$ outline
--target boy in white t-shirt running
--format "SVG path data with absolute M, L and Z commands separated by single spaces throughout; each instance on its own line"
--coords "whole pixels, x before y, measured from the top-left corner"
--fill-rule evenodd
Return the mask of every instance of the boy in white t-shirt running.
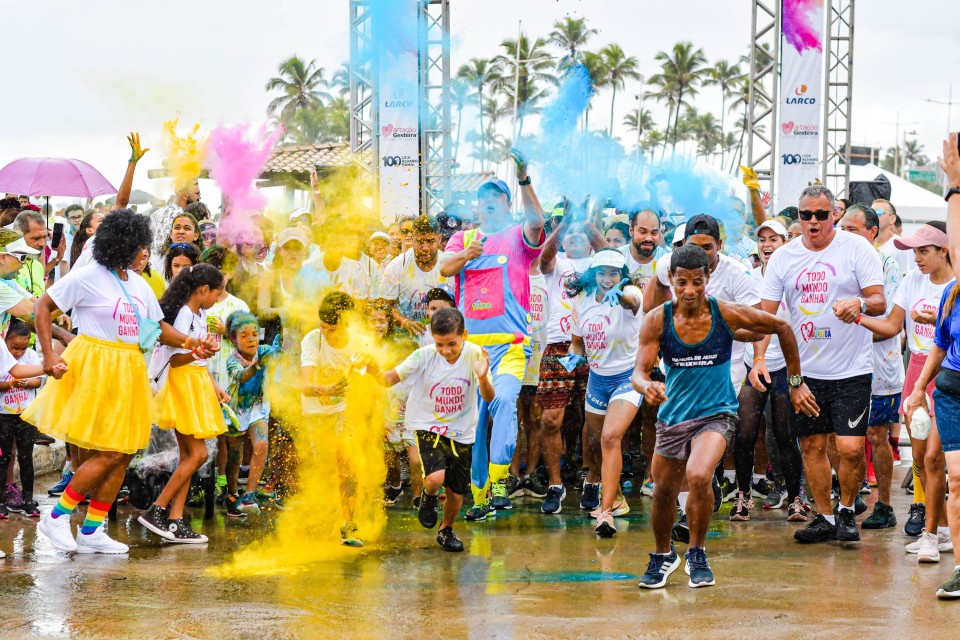
M 451 528 L 463 504 L 463 496 L 470 491 L 472 452 L 478 417 L 478 393 L 487 404 L 494 400 L 494 389 L 489 376 L 489 356 L 482 347 L 465 341 L 467 334 L 462 313 L 455 309 L 440 309 L 430 318 L 434 344 L 417 350 L 393 370 L 384 373 L 385 385 L 392 386 L 404 381 L 410 390 L 406 407 L 406 427 L 416 432 L 424 473 L 424 486 L 417 517 L 425 528 L 432 529 L 437 523 L 438 490 L 442 485 L 447 489 L 442 521 L 436 542 L 446 551 L 461 552 L 465 548 Z

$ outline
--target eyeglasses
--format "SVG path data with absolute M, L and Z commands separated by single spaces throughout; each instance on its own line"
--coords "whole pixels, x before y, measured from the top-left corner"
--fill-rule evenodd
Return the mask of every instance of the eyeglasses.
M 810 210 L 799 210 L 799 218 L 804 221 L 808 221 L 815 216 L 818 221 L 827 221 L 832 215 L 832 211 L 826 210 L 808 211 Z

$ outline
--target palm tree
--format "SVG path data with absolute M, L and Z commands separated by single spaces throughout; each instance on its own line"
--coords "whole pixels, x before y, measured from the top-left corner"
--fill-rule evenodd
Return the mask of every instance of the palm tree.
M 620 46 L 616 44 L 610 44 L 601 50 L 607 74 L 607 86 L 611 86 L 613 91 L 611 102 L 609 134 L 612 138 L 612 132 L 614 117 L 614 105 L 618 86 L 624 88 L 627 79 L 642 81 L 642 77 L 638 71 L 638 63 L 635 57 L 628 57 Z
M 604 58 L 601 54 L 588 51 L 582 51 L 580 62 L 586 69 L 590 78 L 591 84 L 591 98 L 598 93 L 600 89 L 608 84 L 609 80 L 609 75 L 607 66 Z M 585 132 L 588 128 L 590 106 L 589 104 L 584 113 L 584 117 L 583 128 Z
M 720 120 L 720 132 L 725 132 L 726 99 L 732 95 L 735 88 L 740 82 L 744 81 L 745 77 L 737 64 L 731 65 L 727 60 L 719 60 L 712 67 L 708 69 L 703 84 L 707 86 L 716 85 L 721 89 L 722 102 Z M 721 145 L 721 164 L 724 162 L 725 150 Z
M 681 107 L 687 104 L 684 99 L 697 95 L 704 74 L 707 61 L 701 48 L 694 49 L 692 42 L 681 42 L 675 44 L 670 53 L 659 51 L 654 58 L 661 63 L 661 72 L 651 77 L 650 83 L 660 87 L 673 99 L 674 115 L 674 131 L 672 143 L 675 149 L 679 117 Z
M 277 115 L 280 121 L 286 123 L 292 122 L 297 111 L 301 109 L 316 108 L 333 97 L 326 91 L 328 84 L 324 76 L 325 71 L 323 67 L 317 67 L 315 59 L 306 63 L 297 56 L 293 56 L 279 65 L 279 75 L 268 80 L 265 86 L 266 91 L 279 91 L 281 95 L 273 99 L 268 106 L 268 115 Z
M 642 146 L 641 137 L 651 131 L 656 129 L 656 125 L 649 111 L 639 106 L 637 110 L 629 113 L 624 118 L 623 123 L 629 131 L 635 132 L 638 143 L 638 147 Z
M 928 163 L 928 159 L 923 152 L 923 145 L 919 144 L 916 140 L 906 140 L 902 150 L 903 156 L 902 160 L 904 165 L 916 167 L 924 165 Z
M 456 78 L 451 81 L 450 86 L 450 97 L 453 105 L 457 110 L 457 125 L 456 138 L 453 150 L 453 165 L 457 167 L 457 158 L 461 137 L 462 113 L 465 106 L 471 97 L 470 90 L 470 86 L 464 79 Z
M 505 52 L 494 59 L 502 67 L 502 73 L 495 83 L 496 89 L 516 107 L 518 114 L 518 125 L 516 134 L 519 138 L 525 113 L 537 113 L 539 103 L 548 95 L 544 84 L 553 85 L 558 81 L 551 72 L 554 68 L 553 57 L 545 49 L 547 41 L 540 37 L 532 41 L 525 35 L 521 35 L 519 40 L 504 40 L 501 45 Z
M 580 53 L 590 37 L 599 33 L 598 29 L 587 28 L 585 18 L 574 19 L 568 16 L 562 21 L 554 22 L 553 29 L 549 35 L 549 40 L 560 48 L 566 51 L 565 55 L 561 58 L 558 65 L 561 70 L 573 65 L 580 61 Z
M 342 97 L 346 97 L 350 90 L 350 71 L 348 63 L 343 63 L 332 76 L 329 85 L 332 88 L 336 90 L 338 95 Z
M 493 84 L 500 74 L 499 65 L 494 61 L 482 58 L 473 58 L 468 63 L 461 66 L 457 73 L 457 77 L 475 89 L 475 98 L 479 107 L 479 130 L 484 131 L 484 122 L 483 118 L 485 111 L 484 107 L 485 97 L 484 88 Z M 486 154 L 482 151 L 479 157 L 483 158 Z M 482 147 L 485 143 L 482 137 L 480 141 Z M 483 170 L 483 163 L 481 159 L 481 170 Z

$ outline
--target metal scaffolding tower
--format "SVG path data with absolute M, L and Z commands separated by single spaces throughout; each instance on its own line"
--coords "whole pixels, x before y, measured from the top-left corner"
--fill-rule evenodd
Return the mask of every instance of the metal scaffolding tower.
M 450 0 L 417 0 L 418 14 L 420 124 L 420 174 L 421 212 L 433 214 L 440 212 L 451 193 L 452 155 L 451 131 L 450 60 Z M 374 202 L 378 202 L 379 148 L 378 58 L 371 17 L 371 4 L 381 0 L 350 0 L 350 146 L 356 161 L 371 178 Z
M 449 0 L 421 0 L 419 25 L 420 59 L 420 112 L 421 212 L 433 215 L 440 213 L 451 195 L 452 151 L 451 121 L 450 15 Z
M 768 183 L 768 190 L 772 191 L 772 178 L 775 165 L 775 143 L 777 132 L 776 109 L 779 79 L 780 13 L 781 0 L 753 0 L 751 31 L 752 35 L 750 56 L 747 135 L 747 155 L 746 166 L 756 169 L 759 179 Z
M 823 144 L 821 172 L 821 180 L 839 197 L 846 195 L 849 182 L 852 98 L 852 74 L 854 39 L 854 10 L 855 0 L 828 0 L 827 14 L 827 30 L 829 37 L 829 50 L 825 75 Z
M 378 202 L 377 192 L 379 184 L 377 179 L 379 164 L 378 142 L 377 61 L 376 48 L 373 42 L 373 29 L 370 8 L 371 0 L 350 0 L 350 61 L 349 65 L 350 93 L 350 149 L 354 156 L 354 161 L 362 168 L 372 184 L 373 202 Z

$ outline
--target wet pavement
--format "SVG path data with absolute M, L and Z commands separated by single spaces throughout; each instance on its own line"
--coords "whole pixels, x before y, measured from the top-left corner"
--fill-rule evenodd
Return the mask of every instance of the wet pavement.
M 906 467 L 895 469 L 894 505 L 900 525 L 880 532 L 862 531 L 861 543 L 833 543 L 801 547 L 791 539 L 795 524 L 785 522 L 786 510 L 764 511 L 758 504 L 749 523 L 729 523 L 727 504 L 713 520 L 706 547 L 718 586 L 691 590 L 681 569 L 672 575 L 665 590 L 642 591 L 636 586 L 654 544 L 649 526 L 650 499 L 630 496 L 631 514 L 617 520 L 619 532 L 614 540 L 597 540 L 588 517 L 577 509 L 578 492 L 569 491 L 562 514 L 547 517 L 539 512 L 539 500 L 524 498 L 494 521 L 456 527 L 467 548 L 463 554 L 444 553 L 436 546 L 433 535 L 420 527 L 407 499 L 389 510 L 388 529 L 382 540 L 343 560 L 313 563 L 296 571 L 266 577 L 216 578 L 203 571 L 226 562 L 236 550 L 268 533 L 273 519 L 269 514 L 243 521 L 227 519 L 219 509 L 215 521 L 194 520 L 194 527 L 212 538 L 206 547 L 162 546 L 136 523 L 137 510 L 124 507 L 109 528 L 110 535 L 132 546 L 129 556 L 70 556 L 55 550 L 36 531 L 36 522 L 15 514 L 0 523 L 0 546 L 8 555 L 0 564 L 0 637 L 167 638 L 483 638 L 806 637 L 905 637 L 921 630 L 932 638 L 955 637 L 960 604 L 935 600 L 935 589 L 953 570 L 952 556 L 944 553 L 939 564 L 917 566 L 916 557 L 904 553 L 902 526 L 911 499 L 898 486 Z M 52 485 L 56 478 L 42 478 L 37 487 Z M 54 502 L 46 498 L 41 508 L 45 512 Z M 877 492 L 865 498 L 872 506 Z

